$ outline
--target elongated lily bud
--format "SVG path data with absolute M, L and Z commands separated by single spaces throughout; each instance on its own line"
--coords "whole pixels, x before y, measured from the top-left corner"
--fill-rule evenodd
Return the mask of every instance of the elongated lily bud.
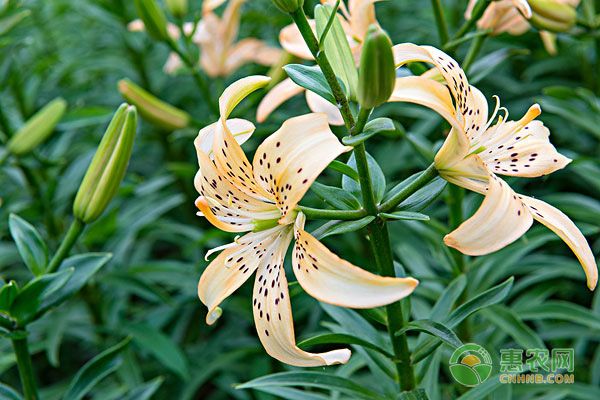
M 576 13 L 575 6 L 571 5 L 555 0 L 529 0 L 528 2 L 532 11 L 532 16 L 529 21 L 538 29 L 554 32 L 564 32 L 570 30 L 574 25 L 576 21 Z
M 327 26 L 334 9 L 328 5 L 317 5 L 315 8 L 315 17 L 317 30 L 319 39 L 337 77 L 343 82 L 348 94 L 351 99 L 356 100 L 358 80 L 358 74 L 354 58 L 348 42 L 347 36 L 338 17 L 334 17 L 328 32 L 326 32 Z
M 105 209 L 115 194 L 125 174 L 132 150 L 137 126 L 137 115 L 135 106 L 123 103 L 115 113 L 106 131 L 78 190 L 73 207 L 74 216 L 85 223 L 90 223 L 99 217 Z
M 146 30 L 151 37 L 158 40 L 169 40 L 167 29 L 167 20 L 165 15 L 156 0 L 134 0 L 136 10 L 138 15 L 143 22 Z
M 60 97 L 52 101 L 45 106 L 26 122 L 24 126 L 9 140 L 7 147 L 9 152 L 16 155 L 23 155 L 30 152 L 47 139 L 53 131 L 55 127 L 65 113 L 67 105 L 66 101 Z
M 296 11 L 301 7 L 303 6 L 304 0 L 273 0 L 273 3 L 282 11 L 288 13 L 292 13 Z
M 388 36 L 379 26 L 371 25 L 366 36 L 360 60 L 358 92 L 358 100 L 361 106 L 365 108 L 373 108 L 387 101 L 391 95 L 393 91 L 395 83 L 395 68 L 391 42 Z
M 186 0 L 166 0 L 166 4 L 167 8 L 172 15 L 176 17 L 181 18 L 187 14 L 188 8 L 188 1 Z
M 162 101 L 127 79 L 124 79 L 118 82 L 118 88 L 123 97 L 130 103 L 136 106 L 143 118 L 154 124 L 169 130 L 174 130 L 184 128 L 189 124 L 191 117 L 185 112 L 167 103 Z

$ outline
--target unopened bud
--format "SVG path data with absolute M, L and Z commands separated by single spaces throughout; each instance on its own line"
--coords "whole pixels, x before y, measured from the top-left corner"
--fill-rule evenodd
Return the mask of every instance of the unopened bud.
M 360 60 L 358 94 L 358 101 L 363 108 L 373 108 L 387 101 L 391 95 L 393 91 L 395 83 L 395 67 L 391 41 L 386 33 L 379 27 L 375 25 L 371 25 L 367 33 L 364 43 Z
M 159 40 L 169 40 L 167 29 L 167 20 L 165 15 L 156 0 L 134 0 L 136 10 L 139 17 L 144 23 L 145 29 L 152 38 Z
M 126 171 L 132 151 L 137 125 L 136 107 L 123 103 L 118 109 L 114 115 L 88 168 L 77 193 L 73 206 L 74 216 L 85 223 L 90 223 L 99 217 L 112 199 L 121 183 Z
M 188 1 L 186 0 L 166 0 L 166 6 L 170 13 L 174 16 L 180 18 L 184 17 L 187 13 L 188 9 Z
M 169 130 L 174 130 L 184 128 L 189 124 L 191 117 L 185 112 L 167 103 L 162 101 L 127 79 L 123 79 L 118 82 L 118 88 L 123 97 L 130 103 L 135 105 L 143 118 L 154 124 Z
M 292 13 L 296 11 L 303 6 L 304 0 L 273 0 L 273 3 L 282 11 L 288 13 Z
M 530 23 L 539 29 L 554 32 L 564 32 L 569 30 L 575 25 L 576 19 L 576 13 L 575 6 L 555 0 L 527 0 L 532 10 L 532 16 L 530 19 Z
M 65 100 L 61 98 L 57 98 L 46 105 L 27 121 L 23 127 L 12 137 L 8 143 L 7 147 L 10 152 L 16 155 L 24 155 L 34 149 L 48 138 L 66 111 L 67 104 Z

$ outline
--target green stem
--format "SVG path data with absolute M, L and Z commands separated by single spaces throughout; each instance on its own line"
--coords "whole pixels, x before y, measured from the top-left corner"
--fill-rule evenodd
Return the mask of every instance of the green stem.
M 37 386 L 35 380 L 31 357 L 28 347 L 27 338 L 16 338 L 12 339 L 13 350 L 15 354 L 25 400 L 38 400 Z
M 362 218 L 367 216 L 367 212 L 363 209 L 357 210 L 340 210 L 320 209 L 302 206 L 298 206 L 297 209 L 302 212 L 310 219 L 317 219 L 340 220 L 354 220 Z
M 472 14 L 470 19 L 466 21 L 459 29 L 453 37 L 454 40 L 459 38 L 463 36 L 474 27 L 483 14 L 490 0 L 479 0 L 473 9 Z
M 203 77 L 194 62 L 188 54 L 181 50 L 175 41 L 171 40 L 167 40 L 166 42 L 171 49 L 177 54 L 186 65 L 191 72 L 192 76 L 201 92 L 209 107 L 211 111 L 215 116 L 219 114 L 219 110 L 217 106 L 216 102 L 212 101 L 213 97 L 209 89 L 208 84 Z
M 379 206 L 379 212 L 388 212 L 392 210 L 402 202 L 439 175 L 433 163 L 428 168 L 423 171 L 417 178 L 397 193 L 395 194 Z
M 467 54 L 462 64 L 462 67 L 465 72 L 468 73 L 471 66 L 476 59 L 478 55 L 487 36 L 488 35 L 481 35 L 483 36 L 478 36 L 473 39 L 470 46 Z
M 448 29 L 445 18 L 444 13 L 443 6 L 442 8 L 441 0 L 431 0 L 432 5 L 433 9 L 441 45 L 443 47 L 447 43 L 449 38 Z
M 320 50 L 319 43 L 312 30 L 302 7 L 301 7 L 291 15 L 308 47 L 313 55 L 317 63 L 320 67 L 332 91 L 332 93 L 337 103 L 345 123 L 346 127 L 350 130 L 354 127 L 354 120 L 349 105 L 348 101 L 326 56 L 325 52 Z
M 72 222 L 69 228 L 65 237 L 61 243 L 57 251 L 51 260 L 48 266 L 47 271 L 49 273 L 55 272 L 58 268 L 62 262 L 68 255 L 72 248 L 83 231 L 85 227 L 85 223 L 79 219 L 75 218 Z
M 354 153 L 356 160 L 357 169 L 362 196 L 365 208 L 369 214 L 376 216 L 378 211 L 377 207 L 377 203 L 374 195 L 365 145 L 364 142 L 354 147 Z M 371 111 L 371 109 L 365 109 L 361 108 L 359 112 L 358 119 L 351 131 L 351 135 L 356 135 L 361 133 L 367 121 Z
M 409 391 L 414 389 L 416 385 L 415 380 L 414 370 L 410 359 L 411 355 L 406 334 L 396 335 L 396 332 L 402 329 L 407 322 L 403 313 L 401 301 L 397 301 L 386 306 L 386 310 L 388 322 L 388 333 L 392 344 L 394 355 L 394 363 L 398 372 L 400 388 L 403 391 Z M 379 271 L 382 275 L 396 277 L 395 272 L 387 225 L 382 220 L 378 220 L 368 226 L 370 243 L 375 260 Z

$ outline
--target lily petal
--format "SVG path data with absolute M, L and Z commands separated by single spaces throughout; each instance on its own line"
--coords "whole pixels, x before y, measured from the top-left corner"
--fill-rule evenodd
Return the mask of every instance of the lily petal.
M 294 83 L 290 78 L 286 78 L 271 89 L 263 98 L 259 104 L 257 110 L 257 122 L 261 123 L 265 121 L 269 115 L 283 103 L 293 97 L 305 91 L 305 89 Z
M 511 188 L 502 180 L 492 175 L 489 181 L 488 189 L 485 199 L 475 214 L 463 223 L 455 230 L 444 237 L 444 242 L 449 246 L 455 248 L 464 254 L 473 255 L 484 255 L 498 250 L 513 242 L 524 234 L 531 227 L 533 220 L 531 214 Z
M 340 126 L 344 125 L 344 121 L 339 109 L 331 103 L 315 93 L 307 90 L 306 93 L 306 100 L 309 107 L 312 112 L 317 113 L 324 113 L 328 116 L 329 125 Z
M 243 65 L 252 62 L 262 65 L 271 65 L 276 63 L 279 59 L 281 54 L 281 50 L 269 47 L 263 41 L 253 38 L 247 38 L 242 40 L 241 40 L 232 46 L 225 62 L 226 75 L 228 75 Z
M 349 7 L 349 23 L 351 28 L 352 36 L 361 43 L 363 41 L 369 27 L 372 24 L 378 25 L 375 13 L 375 8 L 374 3 L 379 0 L 349 0 L 348 9 Z
M 255 130 L 254 124 L 247 120 L 234 118 L 236 119 L 230 119 L 226 121 L 227 126 L 233 136 L 239 145 L 243 144 L 251 137 Z M 194 141 L 194 144 L 197 152 L 202 152 L 208 155 L 212 160 L 213 156 L 212 146 L 213 145 L 216 126 L 222 122 L 216 122 L 201 129 Z
M 411 294 L 418 284 L 418 280 L 411 278 L 404 278 L 384 277 L 370 273 L 340 258 L 329 250 L 313 236 L 304 230 L 304 216 L 301 212 L 297 218 L 295 226 L 296 243 L 294 248 L 292 261 L 293 269 L 298 281 L 305 291 L 313 297 L 323 302 L 343 307 L 358 308 L 371 308 L 390 304 Z
M 478 143 L 486 149 L 480 155 L 494 173 L 505 175 L 527 177 L 536 177 L 549 174 L 566 166 L 571 160 L 557 152 L 554 146 L 549 141 L 549 131 L 541 121 L 534 120 L 542 111 L 537 104 L 532 106 L 523 118 L 518 121 L 502 121 L 488 129 Z
M 200 278 L 198 286 L 198 296 L 208 309 L 208 313 L 206 317 L 206 323 L 211 326 L 221 314 L 219 307 L 220 303 L 235 291 L 247 280 L 263 261 L 267 250 L 272 244 L 278 232 L 276 227 L 264 232 L 254 233 L 249 233 L 240 238 L 237 242 L 220 253 L 207 267 Z
M 282 215 L 280 223 L 290 223 L 289 214 L 304 195 L 312 183 L 329 163 L 344 152 L 350 151 L 352 147 L 342 145 L 333 133 L 330 128 L 325 114 L 314 113 L 288 119 L 282 124 L 281 128 L 270 136 L 260 145 L 256 151 L 253 163 L 256 180 L 263 190 L 272 195 Z
M 281 29 L 279 37 L 279 41 L 284 50 L 297 57 L 307 60 L 315 60 L 310 50 L 304 41 L 299 30 L 295 24 L 291 24 Z M 316 22 L 313 20 L 308 20 L 311 27 L 316 36 Z
M 267 252 L 268 259 L 262 262 L 257 272 L 254 288 L 253 301 L 254 320 L 260 340 L 268 354 L 280 361 L 291 365 L 307 367 L 312 366 L 319 366 L 346 363 L 350 356 L 350 349 L 341 349 L 323 353 L 309 353 L 300 349 L 296 345 L 292 315 L 287 282 L 283 265 L 284 257 L 292 235 L 289 229 L 286 234 L 282 233 L 276 243 Z
M 597 284 L 598 278 L 598 269 L 596 261 L 588 243 L 581 232 L 568 216 L 556 208 L 540 200 L 525 196 L 522 196 L 522 202 L 530 209 L 532 214 L 535 219 L 556 233 L 571 249 L 577 257 L 581 264 L 585 272 L 587 279 L 587 285 L 590 290 L 594 290 Z
M 246 97 L 251 93 L 269 84 L 271 78 L 259 75 L 253 75 L 255 76 L 250 76 L 240 79 L 227 87 L 219 99 L 219 109 L 222 119 L 227 119 L 235 107 Z

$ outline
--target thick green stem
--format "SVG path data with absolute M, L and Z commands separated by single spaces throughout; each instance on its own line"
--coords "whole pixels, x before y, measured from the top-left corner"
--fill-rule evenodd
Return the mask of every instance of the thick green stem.
M 402 391 L 409 391 L 414 389 L 416 385 L 415 381 L 414 370 L 410 360 L 410 351 L 406 334 L 396 335 L 396 332 L 402 329 L 407 322 L 403 313 L 401 301 L 386 305 L 386 310 L 388 321 L 388 332 L 392 344 L 394 355 L 394 360 L 398 374 L 400 387 Z M 393 261 L 393 258 L 387 225 L 383 221 L 379 220 L 368 226 L 371 247 L 379 271 L 382 275 L 396 277 Z
M 439 36 L 441 46 L 444 46 L 448 41 L 449 37 L 448 30 L 441 1 L 442 0 L 431 0 Z
M 48 266 L 47 271 L 49 273 L 55 272 L 58 268 L 62 262 L 69 254 L 72 248 L 83 231 L 85 227 L 85 223 L 79 219 L 75 218 L 71 224 L 69 228 L 65 237 L 61 243 L 57 251 L 51 260 Z
M 319 43 L 312 30 L 302 7 L 291 15 L 309 49 L 314 57 L 329 85 L 343 117 L 346 126 L 350 131 L 354 126 L 354 120 L 346 97 L 328 60 L 324 51 L 319 48 Z
M 366 150 L 364 142 L 354 147 L 354 153 L 356 160 L 357 169 L 361 191 L 365 208 L 369 214 L 376 216 L 377 214 L 377 203 L 374 194 L 368 163 Z M 367 121 L 371 111 L 371 109 L 361 109 L 359 113 L 357 122 L 351 131 L 351 135 L 356 135 L 361 133 Z
M 391 211 L 402 202 L 439 175 L 433 163 L 428 168 L 421 173 L 417 178 L 400 191 L 396 193 L 391 197 L 379 206 L 379 212 L 387 212 Z
M 473 39 L 470 46 L 467 54 L 462 64 L 463 70 L 468 73 L 471 66 L 476 59 L 478 55 L 487 36 L 488 35 L 481 35 L 483 36 L 478 36 Z
M 298 206 L 297 209 L 302 212 L 310 219 L 317 219 L 340 220 L 354 220 L 362 218 L 368 215 L 365 209 L 355 210 L 340 210 L 320 209 L 302 206 Z
M 24 399 L 27 400 L 38 400 L 37 386 L 35 381 L 35 377 L 32 365 L 32 362 L 28 347 L 27 338 L 16 338 L 12 339 L 13 350 L 15 354 L 23 391 Z

